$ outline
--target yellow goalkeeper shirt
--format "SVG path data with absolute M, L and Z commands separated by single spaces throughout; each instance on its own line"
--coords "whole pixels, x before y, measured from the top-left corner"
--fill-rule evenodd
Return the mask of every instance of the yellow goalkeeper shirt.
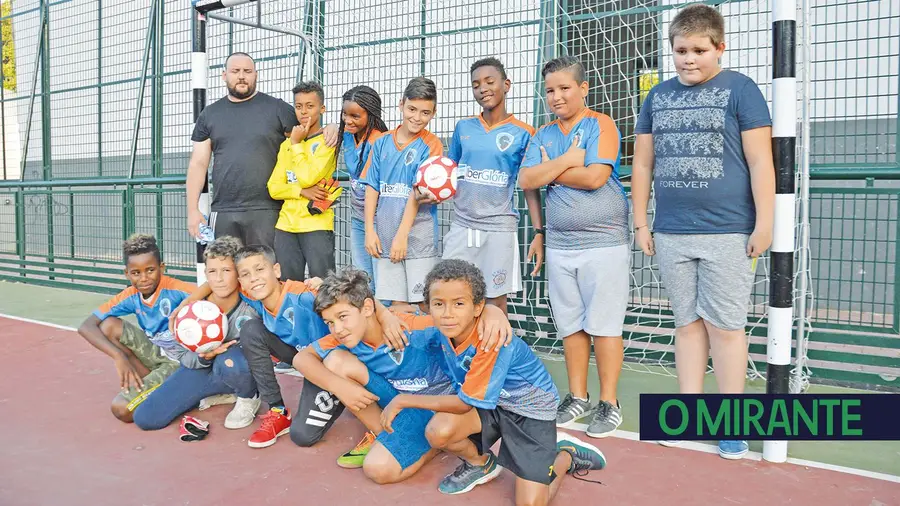
M 289 137 L 281 144 L 276 163 L 267 185 L 270 196 L 276 200 L 282 200 L 283 204 L 276 225 L 276 229 L 292 233 L 300 233 L 316 231 L 334 231 L 334 211 L 331 206 L 324 213 L 312 215 L 307 208 L 309 200 L 300 195 L 302 189 L 314 186 L 321 181 L 332 177 L 335 171 L 336 163 L 334 148 L 326 145 L 321 132 L 293 145 Z

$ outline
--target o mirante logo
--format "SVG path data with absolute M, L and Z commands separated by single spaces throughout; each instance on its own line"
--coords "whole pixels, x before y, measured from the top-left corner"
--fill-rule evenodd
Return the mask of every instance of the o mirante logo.
M 642 394 L 640 398 L 640 440 L 710 440 L 731 439 L 756 440 L 900 440 L 900 426 L 889 421 L 892 417 L 884 415 L 900 409 L 900 396 L 893 394 L 753 394 L 731 395 L 714 394 L 690 395 Z

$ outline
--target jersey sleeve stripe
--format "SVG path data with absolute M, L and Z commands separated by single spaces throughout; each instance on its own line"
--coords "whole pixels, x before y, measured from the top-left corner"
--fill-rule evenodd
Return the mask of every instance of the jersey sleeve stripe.
M 429 156 L 441 156 L 443 153 L 443 145 L 438 137 L 428 131 L 428 134 L 422 139 L 429 148 Z
M 166 277 L 167 283 L 166 288 L 172 290 L 181 291 L 188 295 L 192 294 L 196 290 L 197 286 L 193 284 L 180 280 L 174 278 Z
M 535 128 L 530 125 L 521 121 L 516 118 L 512 118 L 510 122 L 515 125 L 527 131 L 530 136 L 533 136 L 535 133 Z
M 406 323 L 409 327 L 411 331 L 423 330 L 435 326 L 434 321 L 432 316 L 428 315 L 419 316 L 408 313 L 395 313 L 402 323 Z
M 108 300 L 108 301 L 101 305 L 97 311 L 102 314 L 107 314 L 115 307 L 123 301 L 137 293 L 137 290 L 133 286 L 129 286 Z
M 478 400 L 485 400 L 490 382 L 496 362 L 499 356 L 498 352 L 486 352 L 478 350 L 472 361 L 464 383 L 460 391 L 469 397 Z

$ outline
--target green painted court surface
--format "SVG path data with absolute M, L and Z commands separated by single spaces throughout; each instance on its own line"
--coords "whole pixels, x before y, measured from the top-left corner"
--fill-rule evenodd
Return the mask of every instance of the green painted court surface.
M 108 296 L 93 293 L 42 287 L 0 281 L 0 313 L 76 328 L 91 311 L 107 300 Z M 791 442 L 789 446 L 789 457 L 891 475 L 900 476 L 900 441 L 889 442 L 878 441 L 874 442 Z M 677 393 L 677 384 L 672 371 L 662 368 L 640 366 L 641 372 L 627 370 L 623 371 L 619 386 L 619 397 L 624 413 L 624 421 L 620 429 L 637 433 L 639 397 L 640 393 Z M 546 364 L 562 392 L 566 391 L 565 365 L 562 361 L 548 360 Z M 813 385 L 810 391 L 822 393 L 843 393 L 851 390 L 833 387 Z M 592 397 L 596 396 L 598 388 L 596 369 L 592 366 L 589 383 Z M 764 392 L 765 387 L 762 381 L 748 383 L 748 392 Z M 715 392 L 714 378 L 710 375 L 707 379 L 707 392 Z M 751 442 L 751 451 L 762 452 L 762 442 Z M 97 416 L 106 416 L 105 411 Z

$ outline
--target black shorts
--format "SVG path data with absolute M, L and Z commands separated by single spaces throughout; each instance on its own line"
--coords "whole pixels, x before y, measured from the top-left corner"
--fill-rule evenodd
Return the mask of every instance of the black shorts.
M 212 211 L 209 221 L 209 226 L 213 229 L 215 237 L 232 236 L 238 238 L 245 245 L 265 245 L 274 249 L 275 237 L 275 227 L 279 214 L 279 210 L 248 210 L 244 211 Z
M 527 480 L 549 485 L 557 477 L 553 465 L 557 455 L 557 432 L 555 420 L 539 420 L 523 416 L 498 407 L 490 410 L 476 408 L 482 425 L 482 432 L 469 436 L 481 455 L 502 438 L 497 464 L 509 470 L 518 477 Z
M 282 281 L 291 280 L 303 281 L 307 278 L 306 271 L 308 266 L 309 277 L 325 278 L 329 271 L 335 270 L 335 234 L 331 231 L 315 231 L 303 233 L 292 233 L 275 229 L 274 249 L 277 260 L 281 267 Z

